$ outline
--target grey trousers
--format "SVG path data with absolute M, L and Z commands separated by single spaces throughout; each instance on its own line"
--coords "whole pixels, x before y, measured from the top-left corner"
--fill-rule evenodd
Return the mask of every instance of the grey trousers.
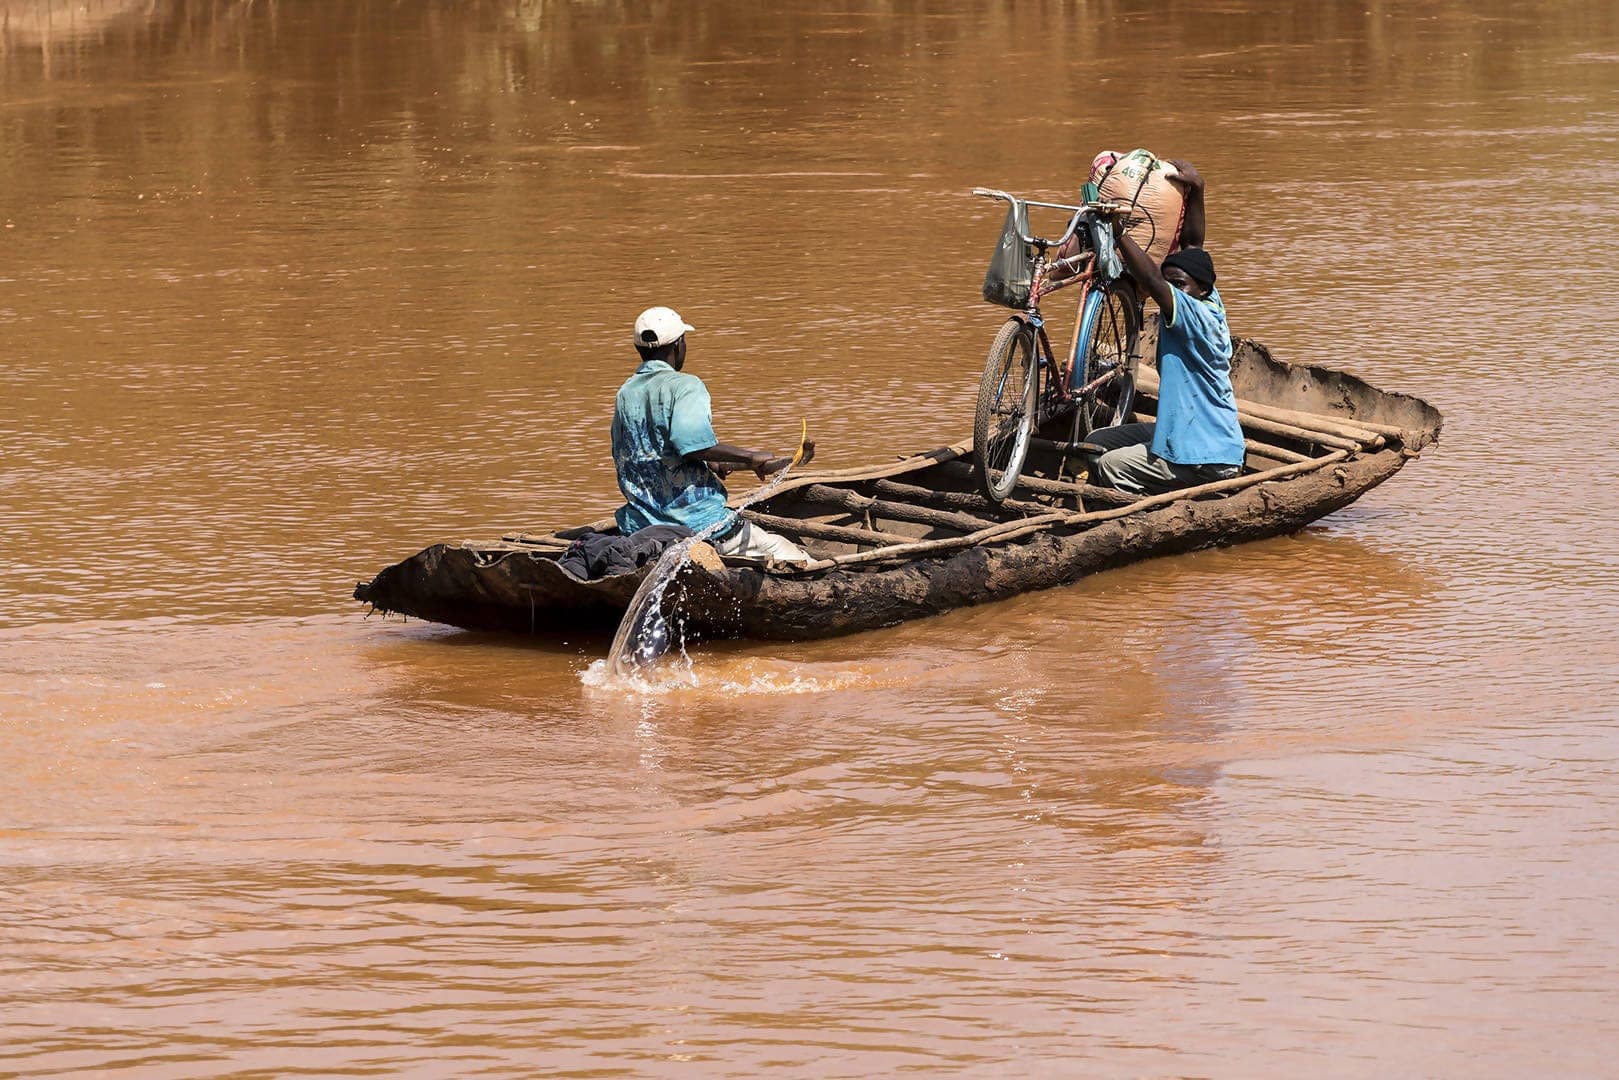
M 1083 440 L 1102 448 L 1106 452 L 1087 458 L 1090 483 L 1145 495 L 1157 494 L 1231 477 L 1240 473 L 1240 466 L 1225 464 L 1182 465 L 1154 455 L 1149 451 L 1155 427 L 1153 423 L 1134 423 L 1095 430 Z

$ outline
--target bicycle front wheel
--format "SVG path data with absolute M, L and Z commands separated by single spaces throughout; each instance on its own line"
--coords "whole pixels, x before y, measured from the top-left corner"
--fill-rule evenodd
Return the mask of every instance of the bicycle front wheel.
M 985 496 L 997 503 L 1005 499 L 1015 487 L 1025 459 L 1036 418 L 1039 363 L 1034 329 L 1019 319 L 1010 319 L 1002 326 L 990 348 L 982 376 L 974 422 L 973 451 L 976 479 Z
M 1135 397 L 1137 352 L 1140 330 L 1140 308 L 1132 287 L 1127 281 L 1118 281 L 1091 292 L 1084 307 L 1075 361 L 1076 369 L 1082 376 L 1074 381 L 1076 388 L 1088 385 L 1104 375 L 1112 373 L 1112 378 L 1079 398 L 1076 410 L 1073 441 L 1080 441 L 1094 430 L 1128 422 Z

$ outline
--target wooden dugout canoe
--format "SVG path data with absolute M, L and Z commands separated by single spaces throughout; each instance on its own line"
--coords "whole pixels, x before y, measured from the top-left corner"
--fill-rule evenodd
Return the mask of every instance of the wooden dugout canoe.
M 1147 499 L 1074 483 L 1066 416 L 1053 419 L 1039 431 L 1014 496 L 998 507 L 976 494 L 969 444 L 951 445 L 884 465 L 792 476 L 769 498 L 742 512 L 768 528 L 793 536 L 818 559 L 807 567 L 724 558 L 700 551 L 665 602 L 695 636 L 799 640 L 848 634 L 1071 582 L 1087 574 L 1147 558 L 1286 534 L 1341 508 L 1384 481 L 1437 439 L 1443 422 L 1439 411 L 1417 398 L 1379 390 L 1340 370 L 1279 362 L 1258 342 L 1240 341 L 1231 366 L 1249 452 L 1243 476 Z M 434 545 L 356 586 L 354 597 L 376 609 L 475 630 L 546 632 L 613 629 L 648 570 L 582 582 L 557 565 L 571 538 L 590 528 L 611 530 L 611 518 L 581 528 L 509 535 L 497 542 Z M 1143 365 L 1136 411 L 1149 418 L 1155 407 L 1156 373 Z

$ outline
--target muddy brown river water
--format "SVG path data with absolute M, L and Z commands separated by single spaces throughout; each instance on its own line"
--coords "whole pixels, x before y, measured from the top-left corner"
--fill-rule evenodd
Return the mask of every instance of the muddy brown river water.
M 0 1044 L 0 1076 L 352 1076 L 1612 1076 L 1619 1037 L 1619 486 L 1608 445 L 1618 425 L 1619 11 L 1610 1 L 1089 3 L 301 0 L 0 0 Z M 606 428 L 636 312 L 666 302 L 695 324 L 689 369 L 706 378 L 727 441 L 787 448 L 806 418 L 829 467 L 935 446 L 967 432 L 981 359 L 1001 315 L 976 297 L 1000 215 L 964 194 L 976 183 L 1066 197 L 1097 150 L 1142 145 L 1196 162 L 1209 180 L 1210 235 L 1234 329 L 1289 359 L 1333 363 L 1445 410 L 1442 443 L 1359 503 L 1292 538 L 1140 564 L 1062 589 L 838 641 L 702 648 L 685 680 L 631 693 L 593 676 L 604 639 L 523 641 L 361 616 L 352 583 L 431 542 L 586 521 L 616 506 Z

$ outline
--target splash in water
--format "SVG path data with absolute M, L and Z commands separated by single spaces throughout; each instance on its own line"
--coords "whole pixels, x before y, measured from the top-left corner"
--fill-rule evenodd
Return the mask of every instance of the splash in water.
M 607 658 L 607 668 L 610 675 L 622 678 L 654 665 L 676 647 L 685 658 L 684 624 L 677 616 L 673 625 L 665 609 L 664 600 L 668 590 L 691 561 L 694 545 L 706 541 L 731 520 L 726 517 L 666 549 L 632 598 L 618 627 Z M 789 464 L 736 507 L 737 512 L 772 495 L 805 456 L 808 445 L 807 420 L 802 426 L 800 445 Z
M 607 659 L 596 659 L 579 673 L 581 683 L 588 689 L 621 692 L 627 690 L 650 696 L 697 694 L 704 698 L 750 696 L 796 696 L 901 684 L 916 678 L 915 672 L 896 672 L 891 666 L 836 662 L 807 665 L 797 662 L 790 664 L 760 656 L 728 657 L 703 654 L 695 660 L 688 656 L 684 664 L 667 663 L 614 675 Z

